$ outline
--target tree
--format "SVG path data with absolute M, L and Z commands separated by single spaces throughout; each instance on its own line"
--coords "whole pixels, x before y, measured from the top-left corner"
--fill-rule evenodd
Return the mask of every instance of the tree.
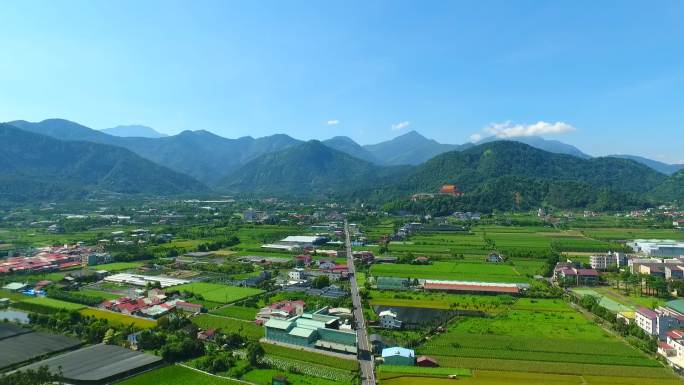
M 251 366 L 257 366 L 259 360 L 265 353 L 263 347 L 257 342 L 250 342 L 247 346 L 247 359 Z
M 27 369 L 29 370 L 21 370 L 0 376 L 0 385 L 42 385 L 49 384 L 56 385 L 63 384 L 61 373 L 58 375 L 52 374 L 47 366 L 42 366 L 35 370 Z
M 319 276 L 314 279 L 312 284 L 314 288 L 321 289 L 327 287 L 330 285 L 330 280 L 328 276 L 326 275 L 322 275 L 320 276 Z

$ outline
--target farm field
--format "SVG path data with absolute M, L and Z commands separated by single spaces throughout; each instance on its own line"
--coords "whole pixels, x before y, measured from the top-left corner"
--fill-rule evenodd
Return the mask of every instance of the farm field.
M 466 385 L 679 385 L 681 381 L 673 378 L 669 379 L 639 378 L 570 375 L 543 373 L 494 371 L 486 370 L 474 370 L 471 377 L 461 377 L 455 382 Z M 436 385 L 452 385 L 455 380 L 444 378 L 435 378 L 417 377 L 407 375 L 388 378 L 381 381 L 381 385 L 411 385 L 415 384 Z
M 210 311 L 211 314 L 234 318 L 249 321 L 253 321 L 259 309 L 255 308 L 238 306 L 229 306 L 221 308 Z
M 89 269 L 94 271 L 101 270 L 112 271 L 110 272 L 132 269 L 142 266 L 144 264 L 141 262 L 116 262 L 112 263 L 89 266 Z
M 52 308 L 56 309 L 79 310 L 84 308 L 87 306 L 83 305 L 45 297 L 27 297 L 19 302 Z
M 158 323 L 154 320 L 152 320 L 129 316 L 124 314 L 107 311 L 91 308 L 80 310 L 81 315 L 90 316 L 102 319 L 106 319 L 109 323 L 128 325 L 132 324 L 137 327 L 143 329 L 147 329 L 155 327 Z
M 201 295 L 205 300 L 218 303 L 228 304 L 245 298 L 263 293 L 263 290 L 245 287 L 231 286 L 213 283 L 197 282 L 195 283 L 190 283 L 173 287 L 172 290 L 181 292 L 186 291 L 197 295 Z
M 422 279 L 475 281 L 498 282 L 507 282 L 512 283 L 521 282 L 530 282 L 529 278 L 517 272 L 513 266 L 502 264 L 470 263 L 450 262 L 442 262 L 438 261 L 428 265 L 386 264 L 373 265 L 370 273 L 374 276 L 396 277 Z
M 418 353 L 437 357 L 442 366 L 461 368 L 539 372 L 546 373 L 653 377 L 667 378 L 672 375 L 656 361 L 649 358 L 639 351 L 609 335 L 596 325 L 571 309 L 562 300 L 545 300 L 519 299 L 509 310 L 491 318 L 464 318 L 456 320 L 445 333 L 435 337 L 418 349 Z
M 271 385 L 273 377 L 277 375 L 284 375 L 288 378 L 288 383 L 294 385 L 326 385 L 347 384 L 351 384 L 351 381 L 343 382 L 345 381 L 338 381 L 298 374 L 271 369 L 255 369 L 245 374 L 241 379 L 248 382 L 260 385 Z
M 266 353 L 270 355 L 279 356 L 331 367 L 334 368 L 350 371 L 358 371 L 358 363 L 353 356 L 350 360 L 340 359 L 340 358 L 312 352 L 304 350 L 300 350 L 266 343 L 262 344 L 262 345 Z
M 192 322 L 201 328 L 205 329 L 212 328 L 221 330 L 224 333 L 237 333 L 247 338 L 255 340 L 262 338 L 264 333 L 263 328 L 258 326 L 252 322 L 246 321 L 209 314 L 201 314 L 192 318 Z
M 448 309 L 481 311 L 486 313 L 493 314 L 505 310 L 515 302 L 515 298 L 507 296 L 464 295 L 441 293 L 404 292 L 372 290 L 369 295 L 369 305 L 413 307 L 428 308 L 448 310 Z
M 115 299 L 120 297 L 120 295 L 100 290 L 91 289 L 87 288 L 82 288 L 78 290 L 79 295 L 80 294 L 86 296 L 98 298 L 103 298 L 107 300 Z
M 208 375 L 202 373 L 182 366 L 174 365 L 146 372 L 136 376 L 117 383 L 119 385 L 147 385 L 151 384 L 160 385 L 238 385 L 243 383 L 231 380 Z
M 582 297 L 589 295 L 599 298 L 599 303 L 600 305 L 614 313 L 634 311 L 635 310 L 633 306 L 629 306 L 612 299 L 608 296 L 600 293 L 592 289 L 586 289 L 576 288 L 571 290 Z

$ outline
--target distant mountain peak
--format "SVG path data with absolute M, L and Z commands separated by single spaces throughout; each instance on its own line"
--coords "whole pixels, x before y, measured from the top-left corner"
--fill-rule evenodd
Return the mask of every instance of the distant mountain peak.
M 159 132 L 150 127 L 142 125 L 121 125 L 114 127 L 100 130 L 110 135 L 122 137 L 136 137 L 155 138 L 166 137 L 167 135 Z

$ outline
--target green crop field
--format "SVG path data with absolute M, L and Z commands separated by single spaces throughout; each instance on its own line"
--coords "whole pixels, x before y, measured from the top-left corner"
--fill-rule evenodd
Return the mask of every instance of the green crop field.
M 112 263 L 97 265 L 88 266 L 89 269 L 95 271 L 99 270 L 114 271 L 119 271 L 131 269 L 134 269 L 143 265 L 143 262 L 116 262 Z
M 506 296 L 468 295 L 450 294 L 438 292 L 432 293 L 409 292 L 383 291 L 371 290 L 369 296 L 369 302 L 371 305 L 394 306 L 427 308 L 481 311 L 490 314 L 497 313 L 504 310 L 515 302 L 514 297 Z
M 102 319 L 106 319 L 109 322 L 115 324 L 128 325 L 132 324 L 137 327 L 143 329 L 148 329 L 156 326 L 156 321 L 142 318 L 129 316 L 124 314 L 107 311 L 91 308 L 80 310 L 81 315 L 90 316 Z
M 247 338 L 257 340 L 263 337 L 264 332 L 262 327 L 258 326 L 252 322 L 223 317 L 210 314 L 202 314 L 191 318 L 192 322 L 201 328 L 206 329 L 211 328 L 218 329 L 224 333 L 237 333 Z
M 530 282 L 529 278 L 517 272 L 513 266 L 502 264 L 474 263 L 444 262 L 435 262 L 429 265 L 387 264 L 372 265 L 371 274 L 377 277 L 381 276 L 390 277 L 407 277 L 421 279 L 450 280 L 497 282 Z
M 198 294 L 208 301 L 227 304 L 252 296 L 263 293 L 263 290 L 246 287 L 231 286 L 213 283 L 197 282 L 195 283 L 190 283 L 173 287 L 173 291 L 186 291 L 194 294 Z
M 536 371 L 547 373 L 630 376 L 643 369 L 643 377 L 667 377 L 668 372 L 656 361 L 646 356 L 636 349 L 616 339 L 572 309 L 561 300 L 520 299 L 508 310 L 490 318 L 463 318 L 455 321 L 446 332 L 433 338 L 418 349 L 418 353 L 438 357 L 442 366 L 477 369 Z M 509 369 L 496 368 L 496 362 L 500 362 Z M 621 370 L 632 374 L 620 374 Z M 518 370 L 514 361 L 519 361 Z M 563 365 L 574 370 L 563 369 Z
M 248 321 L 253 321 L 259 309 L 255 308 L 238 306 L 229 306 L 218 309 L 213 310 L 209 313 L 222 316 L 235 318 Z
M 26 299 L 22 299 L 20 302 L 24 303 L 37 305 L 55 309 L 78 310 L 85 308 L 87 306 L 83 305 L 45 297 L 27 297 Z
M 271 369 L 254 369 L 245 374 L 242 378 L 242 380 L 259 385 L 271 385 L 273 377 L 277 375 L 284 375 L 288 378 L 288 383 L 292 385 L 325 385 L 348 384 L 352 384 L 352 381 L 338 381 L 315 377 L 299 374 Z
M 599 304 L 613 313 L 634 311 L 633 307 L 622 304 L 612 299 L 605 295 L 600 294 L 596 291 L 589 289 L 576 289 L 571 290 L 581 296 L 594 296 L 599 298 Z
M 674 379 L 636 378 L 619 377 L 570 375 L 545 373 L 496 371 L 484 370 L 476 370 L 471 377 L 461 377 L 456 381 L 445 378 L 409 376 L 399 376 L 385 379 L 381 376 L 383 385 L 412 385 L 416 384 L 427 385 L 450 385 L 455 383 L 466 385 L 674 385 L 681 384 L 681 381 Z
M 204 374 L 195 370 L 175 365 L 177 366 L 168 366 L 158 369 L 146 372 L 118 383 L 120 385 L 147 385 L 151 384 L 160 385 L 245 385 L 240 382 Z
M 262 345 L 266 353 L 271 355 L 294 359 L 301 361 L 327 366 L 334 368 L 350 371 L 358 371 L 358 361 L 352 356 L 349 360 L 341 359 L 340 358 L 312 352 L 304 350 L 300 350 L 276 345 L 265 343 Z
M 86 296 L 98 298 L 105 298 L 103 299 L 108 300 L 115 299 L 121 297 L 121 296 L 117 294 L 113 294 L 105 291 L 98 290 L 85 288 L 82 288 L 78 290 L 79 295 L 80 294 Z

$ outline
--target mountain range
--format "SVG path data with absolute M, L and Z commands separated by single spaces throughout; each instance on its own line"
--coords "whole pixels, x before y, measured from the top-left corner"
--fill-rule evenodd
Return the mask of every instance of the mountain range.
M 150 127 L 141 125 L 120 125 L 115 127 L 103 129 L 102 132 L 110 135 L 122 137 L 135 137 L 158 138 L 169 136 L 159 132 Z
M 639 203 L 636 195 L 662 200 L 674 199 L 683 181 L 682 173 L 667 177 L 679 168 L 643 158 L 619 155 L 594 159 L 575 147 L 561 142 L 534 137 L 509 139 L 487 138 L 476 144 L 453 145 L 440 143 L 412 131 L 385 142 L 362 146 L 343 135 L 322 141 L 300 141 L 282 133 L 260 138 L 244 137 L 233 139 L 224 138 L 207 131 L 184 131 L 177 135 L 161 137 L 117 136 L 62 119 L 51 119 L 40 122 L 13 121 L 5 125 L 49 137 L 56 148 L 64 148 L 63 143 L 78 143 L 76 153 L 90 160 L 85 144 L 97 144 L 105 159 L 124 158 L 117 168 L 117 180 L 126 180 L 126 173 L 130 171 L 130 180 L 145 181 L 149 188 L 124 188 L 124 183 L 109 183 L 98 174 L 79 168 L 60 174 L 54 181 L 70 186 L 83 182 L 85 187 L 117 192 L 157 193 L 163 190 L 167 193 L 206 191 L 205 184 L 219 192 L 267 194 L 272 195 L 353 197 L 380 201 L 399 198 L 421 191 L 435 191 L 444 183 L 456 183 L 464 189 L 471 206 L 494 204 L 496 196 L 508 206 L 513 195 L 525 204 L 536 205 L 546 202 L 560 206 L 579 207 L 594 204 L 612 194 L 622 194 L 622 201 Z M 9 172 L 21 181 L 50 173 L 27 173 L 20 167 Z M 119 135 L 144 135 L 144 129 L 118 130 Z M 26 148 L 26 153 L 55 155 L 43 148 Z M 154 165 L 167 182 L 148 177 Z M 140 170 L 129 170 L 126 166 L 136 163 L 145 166 Z M 25 140 L 17 140 L 17 149 L 28 146 Z M 93 178 L 76 178 L 80 171 Z M 79 157 L 64 158 L 77 162 Z M 568 194 L 568 188 L 577 192 Z
M 64 141 L 22 130 L 7 124 L 0 124 L 0 139 L 3 144 L 3 150 L 0 154 L 0 196 L 9 201 L 22 201 L 36 199 L 50 199 L 79 198 L 96 191 L 127 194 L 166 195 L 206 192 L 207 188 L 199 182 L 188 176 L 168 169 L 143 158 L 124 148 L 82 141 Z

